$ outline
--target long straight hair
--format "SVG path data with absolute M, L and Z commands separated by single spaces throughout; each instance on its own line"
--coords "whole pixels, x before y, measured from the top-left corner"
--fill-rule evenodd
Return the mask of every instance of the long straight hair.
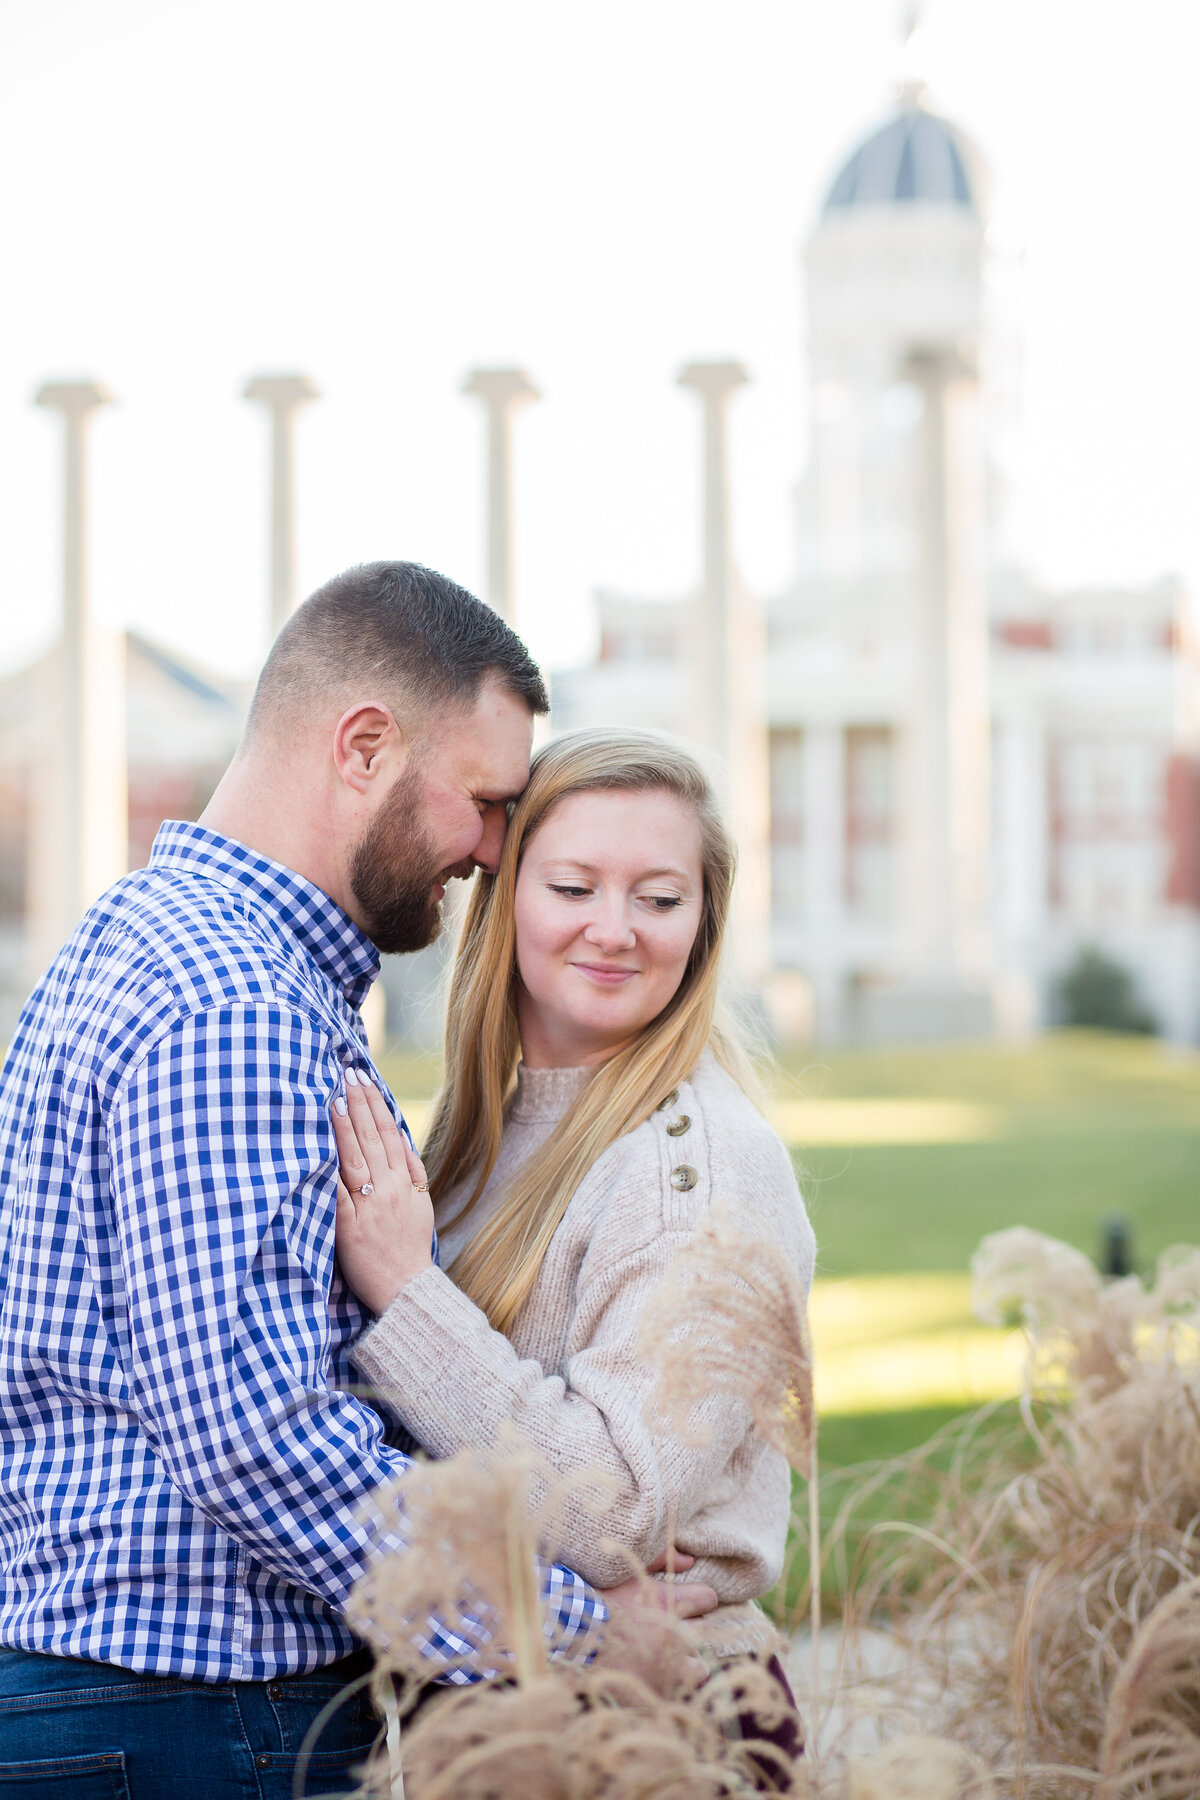
M 479 873 L 468 905 L 448 999 L 444 1082 L 435 1106 L 424 1157 L 435 1204 L 462 1183 L 471 1186 L 458 1220 L 476 1204 L 495 1166 L 501 1142 L 504 1106 L 513 1089 L 520 1052 L 516 1004 L 518 982 L 514 898 L 523 852 L 554 806 L 571 793 L 599 790 L 658 791 L 674 795 L 695 812 L 701 835 L 703 895 L 699 927 L 681 983 L 663 1010 L 591 1076 L 581 1096 L 538 1151 L 518 1170 L 487 1222 L 456 1258 L 449 1273 L 499 1330 L 508 1332 L 528 1299 L 555 1231 L 583 1177 L 610 1144 L 645 1120 L 674 1088 L 691 1075 L 707 1046 L 742 1085 L 753 1079 L 737 1042 L 718 1010 L 719 962 L 736 867 L 736 854 L 702 767 L 687 751 L 654 734 L 613 729 L 592 729 L 565 734 L 544 746 L 533 759 L 529 784 L 513 809 L 497 874 Z

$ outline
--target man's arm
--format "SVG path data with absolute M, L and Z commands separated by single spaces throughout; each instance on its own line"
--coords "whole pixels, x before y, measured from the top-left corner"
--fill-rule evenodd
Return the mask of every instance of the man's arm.
M 176 1485 L 196 1507 L 268 1569 L 342 1610 L 353 1582 L 385 1544 L 361 1515 L 365 1499 L 408 1466 L 405 1456 L 386 1447 L 379 1415 L 350 1395 L 331 1390 L 328 1294 L 333 1255 L 336 1155 L 328 1112 L 334 1084 L 327 1043 L 306 1020 L 277 1005 L 234 1004 L 183 1019 L 130 1071 L 108 1118 L 108 1148 L 129 1315 L 132 1397 L 143 1430 Z M 604 1605 L 571 1570 L 550 1569 L 545 1586 L 562 1622 L 560 1654 L 587 1653 L 594 1626 L 606 1618 Z M 433 1633 L 429 1654 L 454 1656 L 457 1647 Z

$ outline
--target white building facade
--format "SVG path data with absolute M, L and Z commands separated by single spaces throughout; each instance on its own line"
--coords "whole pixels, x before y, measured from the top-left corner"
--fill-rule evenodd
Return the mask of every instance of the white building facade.
M 765 956 L 780 992 L 802 982 L 819 1037 L 905 1038 L 1030 1029 L 1051 1015 L 1055 982 L 1083 946 L 1094 946 L 1128 968 L 1166 1033 L 1186 1043 L 1200 1038 L 1200 658 L 1180 586 L 1168 580 L 1141 591 L 1044 592 L 1001 560 L 993 540 L 987 418 L 978 375 L 989 354 L 983 296 L 984 227 L 979 164 L 955 130 L 908 91 L 894 117 L 857 149 L 836 177 L 806 251 L 812 457 L 800 496 L 797 577 L 765 607 L 765 666 L 759 671 L 769 751 L 769 796 L 735 795 L 735 814 L 769 816 L 770 924 Z M 601 594 L 599 660 L 554 680 L 555 724 L 650 723 L 697 740 L 695 650 L 706 624 L 702 600 L 644 601 Z M 737 643 L 738 605 L 746 605 L 747 646 L 761 644 L 761 625 L 733 582 L 731 642 Z

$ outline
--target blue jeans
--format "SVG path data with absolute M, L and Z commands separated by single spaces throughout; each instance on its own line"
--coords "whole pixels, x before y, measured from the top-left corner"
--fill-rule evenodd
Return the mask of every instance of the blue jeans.
M 362 1687 L 349 1697 L 323 1727 L 302 1772 L 301 1746 L 325 1705 L 370 1666 L 365 1651 L 313 1672 L 263 1683 L 233 1682 L 214 1684 L 136 1673 L 107 1664 L 29 1653 L 0 1646 L 0 1800 L 293 1800 L 293 1796 L 343 1795 L 355 1791 L 355 1767 L 362 1764 L 380 1728 Z

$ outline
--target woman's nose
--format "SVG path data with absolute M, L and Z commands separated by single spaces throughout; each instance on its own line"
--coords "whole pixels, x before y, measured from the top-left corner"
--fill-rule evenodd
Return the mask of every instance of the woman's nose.
M 612 953 L 632 947 L 636 940 L 636 935 L 624 906 L 615 902 L 602 907 L 589 921 L 585 929 L 585 938 L 599 949 Z

